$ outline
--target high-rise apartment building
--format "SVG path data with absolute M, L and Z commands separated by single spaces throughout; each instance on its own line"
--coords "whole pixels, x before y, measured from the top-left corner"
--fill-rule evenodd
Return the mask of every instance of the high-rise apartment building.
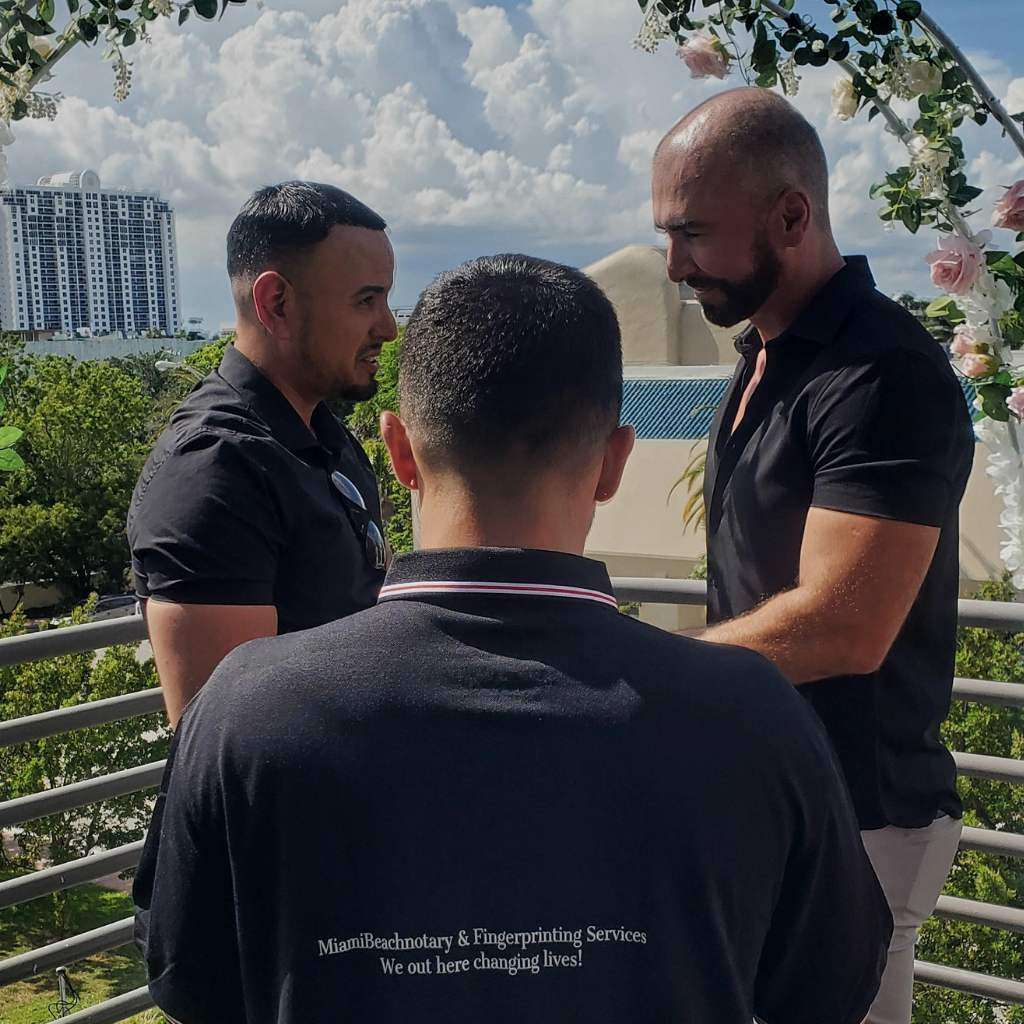
M 121 332 L 131 336 L 155 329 L 172 336 L 182 323 L 173 209 L 155 192 L 102 189 L 96 172 L 86 171 L 46 175 L 34 186 L 0 188 L 0 328 L 5 330 L 70 332 L 85 329 L 94 334 Z

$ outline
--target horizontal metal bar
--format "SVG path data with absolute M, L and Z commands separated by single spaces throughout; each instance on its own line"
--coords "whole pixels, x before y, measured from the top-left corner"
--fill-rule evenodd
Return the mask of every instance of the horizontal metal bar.
M 995 977 L 951 967 L 915 960 L 914 969 L 914 977 L 916 981 L 935 986 L 952 989 L 1012 1004 L 1024 1004 L 1024 983 L 1017 981 Z
M 1024 684 L 973 679 L 955 678 L 953 684 L 952 696 L 956 699 L 994 706 L 1002 706 L 1024 708 Z
M 134 918 L 127 918 L 16 956 L 0 962 L 0 986 L 35 976 L 44 971 L 85 958 L 95 953 L 125 945 L 133 941 L 134 931 Z
M 161 688 L 154 688 L 15 719 L 0 722 L 0 747 L 31 741 L 79 729 L 91 727 L 162 711 L 164 707 Z
M 136 866 L 140 859 L 144 839 L 115 848 L 0 882 L 0 909 L 21 903 L 86 882 L 91 882 Z
M 958 773 L 963 776 L 1012 783 L 1024 783 L 1024 762 L 1016 759 L 958 752 L 953 751 L 953 756 L 956 763 Z
M 1000 602 L 966 599 L 960 599 L 958 603 L 958 625 L 962 627 L 973 627 L 990 629 L 1000 631 L 1016 631 L 1024 629 L 1024 604 L 1013 602 Z
M 616 597 L 621 601 L 637 601 L 655 603 L 694 605 L 702 605 L 706 603 L 706 582 L 701 580 L 685 580 L 637 577 L 618 577 L 611 580 Z
M 147 987 L 144 986 L 79 1011 L 59 1019 L 65 1024 L 115 1024 L 135 1014 L 148 1009 L 155 1005 Z
M 964 826 L 962 832 L 959 845 L 959 849 L 972 850 L 1002 856 L 1024 858 L 1024 835 Z
M 961 921 L 988 927 L 1024 933 L 1024 910 L 1021 909 L 943 895 L 939 897 L 935 910 L 935 916 L 946 919 Z
M 52 814 L 135 792 L 158 785 L 163 773 L 164 761 L 157 761 L 97 778 L 52 789 L 0 803 L 0 828 L 6 827 Z
M 134 615 L 90 623 L 49 629 L 38 632 L 0 639 L 0 666 L 4 666 L 87 651 L 122 643 L 138 643 L 147 638 L 146 624 L 142 616 Z

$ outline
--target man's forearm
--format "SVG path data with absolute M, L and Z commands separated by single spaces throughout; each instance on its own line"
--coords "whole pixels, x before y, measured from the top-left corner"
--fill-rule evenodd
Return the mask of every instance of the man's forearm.
M 775 596 L 745 615 L 712 626 L 698 634 L 701 640 L 745 647 L 761 654 L 773 662 L 792 683 L 801 684 L 835 676 L 866 673 L 874 670 L 880 658 L 877 641 L 866 627 L 863 616 L 855 625 L 848 616 L 833 614 L 816 591 L 799 586 Z

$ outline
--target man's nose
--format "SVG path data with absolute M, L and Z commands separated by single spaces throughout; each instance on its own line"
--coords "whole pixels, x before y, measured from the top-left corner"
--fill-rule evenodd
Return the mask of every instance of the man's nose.
M 689 252 L 689 248 L 685 241 L 669 237 L 666 258 L 668 278 L 675 283 L 680 283 L 693 273 L 696 267 Z
M 378 326 L 378 330 L 383 341 L 391 341 L 397 337 L 397 323 L 393 312 L 389 306 L 385 303 L 381 320 Z

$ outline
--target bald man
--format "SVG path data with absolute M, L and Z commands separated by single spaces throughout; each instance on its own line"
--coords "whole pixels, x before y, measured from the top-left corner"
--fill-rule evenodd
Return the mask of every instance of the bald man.
M 655 224 L 666 235 L 668 277 L 691 287 L 708 320 L 723 327 L 750 321 L 735 343 L 741 357 L 710 432 L 705 483 L 708 560 L 708 641 L 746 646 L 772 659 L 819 713 L 837 750 L 859 819 L 862 837 L 893 913 L 895 927 L 882 987 L 867 1019 L 872 1024 L 906 1024 L 911 1017 L 914 949 L 918 926 L 933 910 L 959 843 L 962 809 L 956 793 L 954 762 L 938 736 L 951 696 L 958 588 L 958 507 L 970 470 L 974 446 L 967 406 L 944 351 L 908 313 L 877 291 L 864 257 L 842 257 L 830 230 L 826 157 L 813 127 L 780 96 L 761 89 L 740 89 L 717 95 L 682 118 L 663 138 L 655 154 L 652 191 Z

